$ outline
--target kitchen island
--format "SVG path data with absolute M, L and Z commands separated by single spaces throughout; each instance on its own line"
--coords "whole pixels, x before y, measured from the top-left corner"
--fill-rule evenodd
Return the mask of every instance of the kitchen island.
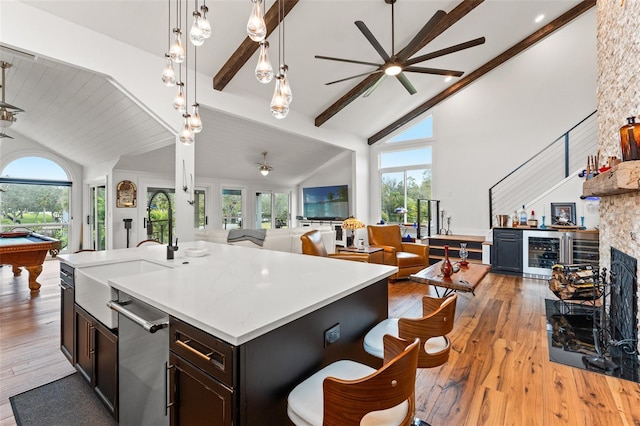
M 63 255 L 60 260 L 77 271 L 98 265 L 141 259 L 168 266 L 154 272 L 110 278 L 108 283 L 113 289 L 127 294 L 171 316 L 171 349 L 174 356 L 174 346 L 185 331 L 180 327 L 185 324 L 215 339 L 219 352 L 210 363 L 223 365 L 224 374 L 213 379 L 226 392 L 221 407 L 230 413 L 214 424 L 287 424 L 286 397 L 294 386 L 316 370 L 338 359 L 350 358 L 376 367 L 380 365 L 378 360 L 366 354 L 362 348 L 362 339 L 365 333 L 388 315 L 387 278 L 397 271 L 394 267 L 204 242 L 182 244 L 174 260 L 165 260 L 166 247 L 158 246 Z M 180 423 L 180 395 L 171 394 L 173 422 Z M 208 252 L 203 257 L 184 257 L 185 247 L 204 247 Z M 181 382 L 171 376 L 171 392 L 179 391 Z M 175 351 L 180 356 L 180 346 L 188 352 L 194 348 L 184 348 L 184 338 Z

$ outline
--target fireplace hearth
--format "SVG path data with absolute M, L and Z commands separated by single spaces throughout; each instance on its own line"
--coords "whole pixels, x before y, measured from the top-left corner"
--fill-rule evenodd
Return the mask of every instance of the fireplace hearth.
M 602 270 L 599 276 L 599 284 L 600 289 L 598 299 L 573 303 L 560 300 L 546 300 L 547 325 L 549 338 L 549 354 L 552 361 L 640 383 L 640 367 L 638 359 L 638 304 L 637 259 L 611 247 L 611 271 Z

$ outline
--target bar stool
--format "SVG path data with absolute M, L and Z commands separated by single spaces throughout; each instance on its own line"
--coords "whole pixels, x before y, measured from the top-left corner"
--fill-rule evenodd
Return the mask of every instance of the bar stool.
M 415 379 L 418 359 L 419 339 L 408 340 L 390 336 L 383 336 L 384 364 L 378 371 L 364 364 L 348 360 L 337 361 L 320 370 L 296 386 L 289 394 L 287 412 L 290 419 L 295 425 L 334 426 L 351 426 L 362 425 L 371 426 L 410 425 L 415 411 Z
M 451 346 L 451 342 L 447 335 L 453 330 L 457 298 L 457 294 L 454 293 L 445 298 L 435 298 L 428 296 L 423 296 L 423 316 L 419 318 L 389 318 L 379 323 L 367 333 L 364 339 L 364 349 L 368 353 L 379 358 L 383 358 L 383 336 L 390 335 L 406 339 L 420 338 L 422 345 L 418 358 L 418 368 L 431 368 L 442 365 L 448 361 Z M 413 425 L 428 425 L 429 424 L 415 417 Z

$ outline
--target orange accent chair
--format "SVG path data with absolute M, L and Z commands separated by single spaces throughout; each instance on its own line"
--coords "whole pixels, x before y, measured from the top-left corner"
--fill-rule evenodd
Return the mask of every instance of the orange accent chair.
M 368 254 L 362 253 L 335 253 L 329 254 L 324 245 L 321 234 L 318 230 L 313 230 L 300 236 L 302 243 L 302 254 L 340 259 L 364 262 L 368 262 L 369 258 Z
M 416 273 L 429 266 L 428 260 L 429 246 L 415 243 L 402 242 L 401 230 L 399 225 L 367 225 L 369 244 L 370 246 L 383 248 L 383 263 L 387 265 L 395 266 L 399 269 L 397 273 L 390 277 L 391 280 L 407 278 L 412 274 Z

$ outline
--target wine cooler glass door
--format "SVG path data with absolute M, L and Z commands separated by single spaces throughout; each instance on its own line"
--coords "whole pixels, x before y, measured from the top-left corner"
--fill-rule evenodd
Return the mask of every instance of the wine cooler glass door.
M 562 254 L 564 246 L 562 238 L 563 234 L 558 232 L 536 231 L 523 231 L 523 275 L 533 277 L 550 277 L 553 265 L 563 261 Z

